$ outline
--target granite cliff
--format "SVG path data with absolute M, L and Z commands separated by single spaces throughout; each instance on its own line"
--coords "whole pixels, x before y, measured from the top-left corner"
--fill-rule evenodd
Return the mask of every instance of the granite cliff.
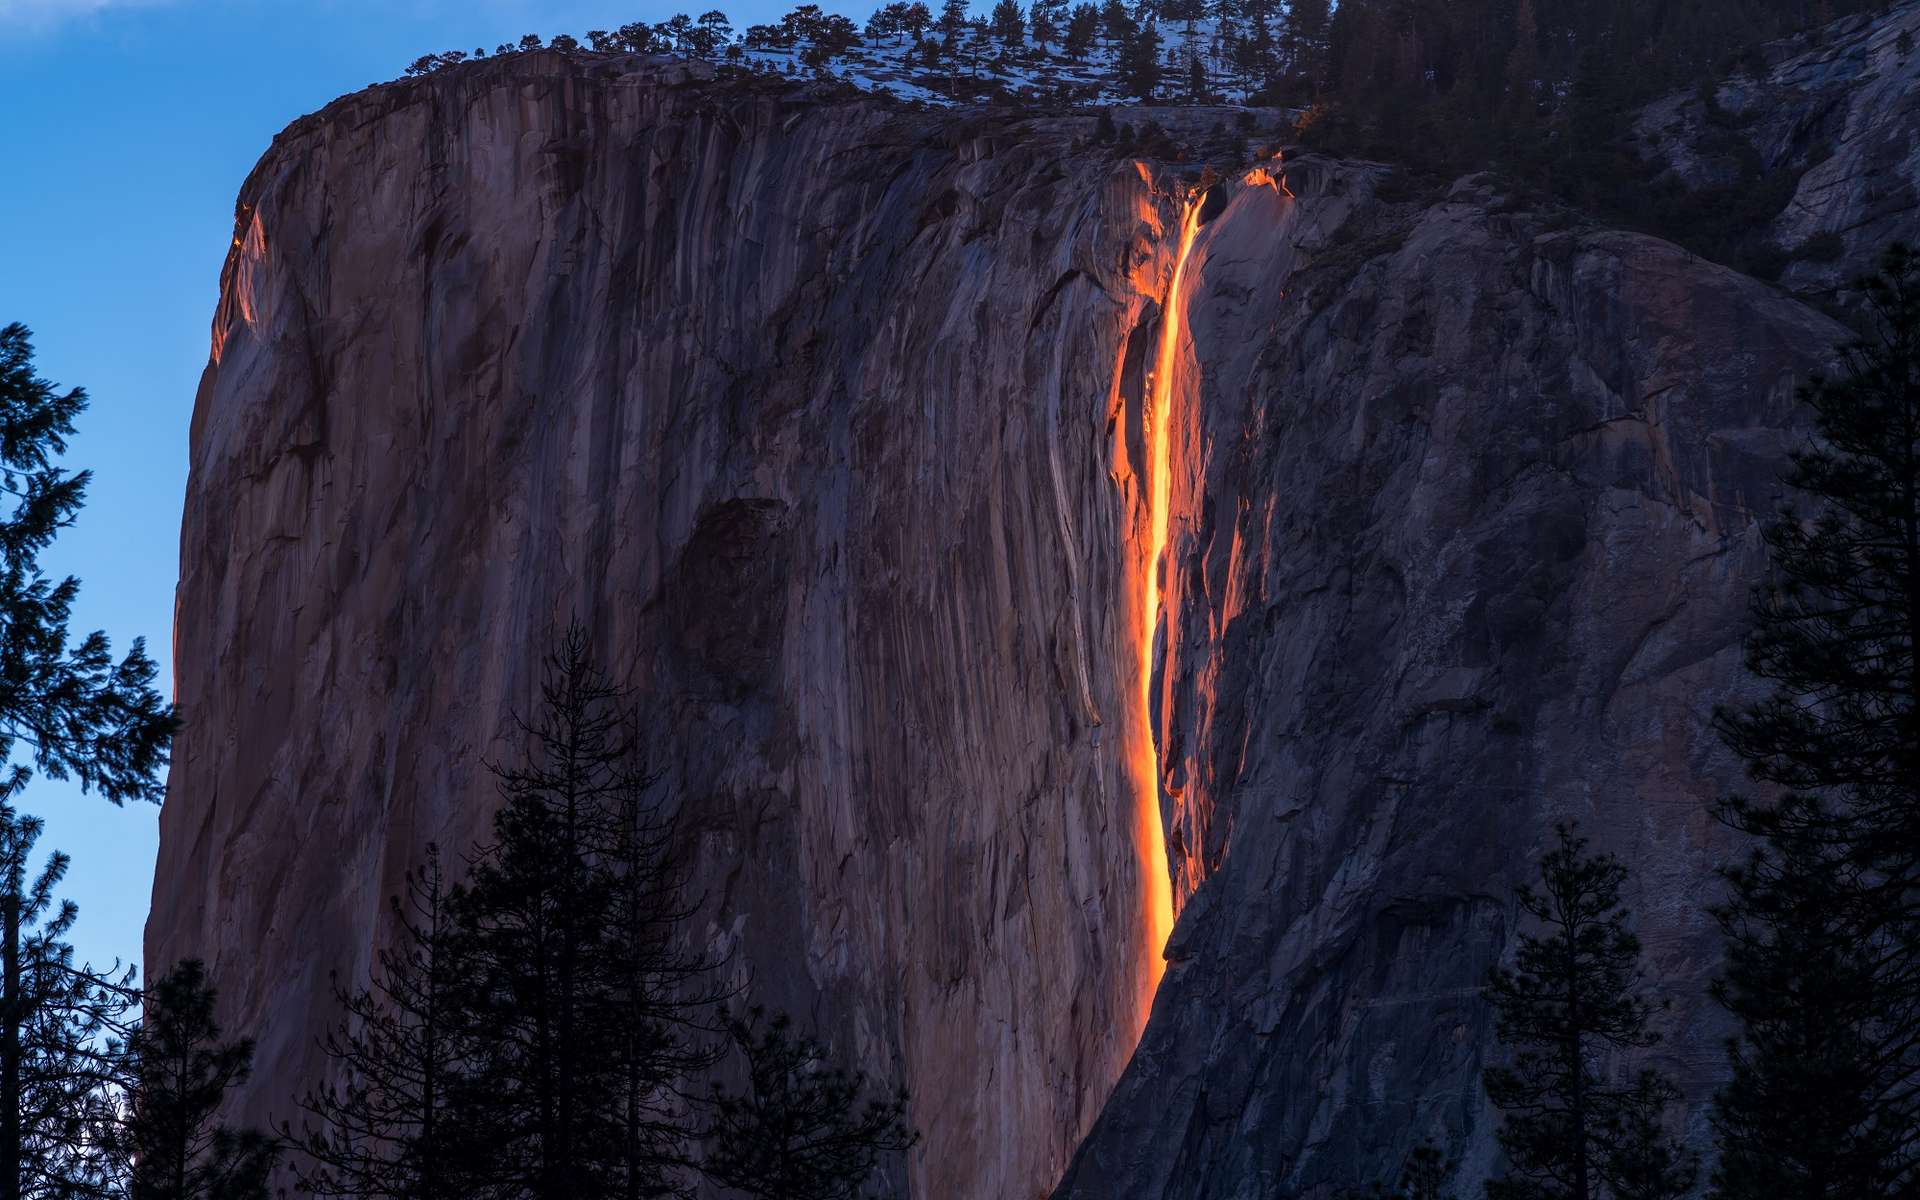
M 236 1023 L 262 1038 L 248 1110 L 283 1114 L 312 1071 L 329 972 L 365 969 L 385 898 L 427 840 L 457 848 L 483 833 L 494 799 L 485 774 L 555 627 L 579 619 L 643 692 L 703 906 L 693 933 L 867 1069 L 910 1087 L 924 1141 L 905 1170 L 915 1197 L 1221 1197 L 1324 1195 L 1432 1134 L 1487 1168 L 1491 1122 L 1476 1085 L 1491 1033 L 1473 992 L 1513 929 L 1512 893 L 1554 820 L 1571 816 L 1630 861 L 1656 982 L 1673 997 L 1659 1054 L 1698 1106 L 1719 1070 L 1711 932 L 1696 903 L 1726 842 L 1706 808 L 1740 773 L 1705 726 L 1713 705 L 1739 693 L 1743 610 L 1794 417 L 1792 391 L 1847 332 L 1798 298 L 1657 241 L 1524 206 L 1477 177 L 1422 196 L 1381 167 L 1311 158 L 1238 162 L 1203 111 L 1174 125 L 1193 162 L 1122 158 L 1086 140 L 1093 117 L 944 112 L 732 81 L 657 60 L 530 53 L 349 96 L 283 133 L 243 187 L 193 426 L 176 638 L 182 732 L 165 809 L 147 963 L 206 956 Z

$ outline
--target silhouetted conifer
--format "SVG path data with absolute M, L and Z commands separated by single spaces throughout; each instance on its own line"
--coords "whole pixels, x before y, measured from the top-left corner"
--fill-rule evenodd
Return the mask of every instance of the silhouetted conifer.
M 141 1020 L 128 1036 L 122 1066 L 126 1089 L 123 1121 L 103 1133 L 101 1149 L 119 1160 L 129 1200 L 265 1200 L 276 1151 L 274 1144 L 263 1132 L 225 1125 L 217 1116 L 230 1090 L 248 1079 L 254 1045 L 250 1040 L 223 1041 L 215 1015 L 215 995 L 201 962 L 189 959 L 177 965 L 145 992 Z
M 1162 74 L 1160 55 L 1161 41 L 1156 27 L 1151 22 L 1130 34 L 1121 44 L 1116 60 L 1117 81 L 1120 90 L 1125 94 L 1147 102 L 1153 98 L 1159 86 Z
M 667 858 L 672 828 L 649 795 L 654 780 L 643 768 L 630 692 L 594 665 L 584 632 L 576 626 L 547 661 L 538 714 L 520 730 L 526 744 L 514 765 L 492 768 L 506 802 L 495 817 L 493 843 L 475 855 L 470 879 L 452 906 L 476 986 L 472 1019 L 484 1103 L 470 1117 L 491 1158 L 488 1170 L 539 1200 L 578 1196 L 674 1196 L 684 1167 L 687 1119 L 678 1089 L 684 1075 L 709 1063 L 700 1017 L 717 997 L 694 983 L 711 964 L 677 947 L 678 926 L 691 911 L 681 898 L 682 876 Z
M 708 1015 L 731 994 L 714 981 L 715 959 L 686 947 L 679 933 L 696 909 L 687 892 L 686 870 L 673 859 L 674 827 L 659 798 L 657 775 L 626 764 L 612 796 L 612 839 L 599 858 L 610 879 L 609 925 L 603 945 L 608 962 L 619 1104 L 612 1195 L 629 1200 L 675 1193 L 674 1178 L 684 1165 L 690 1108 L 681 1090 L 685 1081 L 717 1061 L 724 1048 Z
M 1437 1144 L 1425 1139 L 1412 1150 L 1403 1164 L 1395 1185 L 1390 1188 L 1386 1183 L 1377 1181 L 1364 1190 L 1350 1188 L 1341 1193 L 1340 1200 L 1451 1200 L 1452 1195 L 1447 1186 L 1458 1167 L 1458 1160 L 1447 1157 Z
M 1729 1200 L 1856 1200 L 1912 1195 L 1920 1183 L 1920 764 L 1920 297 L 1920 259 L 1896 245 L 1865 290 L 1872 332 L 1847 349 L 1844 377 L 1811 382 L 1800 394 L 1817 419 L 1813 442 L 1794 456 L 1787 482 L 1813 509 L 1786 512 L 1765 531 L 1775 578 L 1757 593 L 1746 659 L 1751 670 L 1776 686 L 1760 703 L 1717 714 L 1718 728 L 1759 779 L 1782 789 L 1778 799 L 1732 798 L 1721 807 L 1723 819 L 1763 841 L 1749 861 L 1727 872 L 1732 896 L 1718 912 L 1728 937 L 1728 963 L 1716 993 L 1743 1025 L 1732 1049 L 1734 1076 L 1719 1096 L 1715 1121 L 1721 1150 L 1713 1191 Z
M 15 768 L 0 804 L 0 1195 L 7 1200 L 42 1200 L 103 1196 L 112 1190 L 111 1168 L 93 1144 L 117 1097 L 119 1034 L 134 1002 L 132 968 L 102 974 L 73 962 L 73 949 L 65 940 L 77 917 L 76 905 L 53 896 L 70 860 L 55 851 L 36 875 L 30 857 L 44 826 L 40 819 L 18 813 L 9 802 L 25 781 L 26 771 Z
M 283 1122 L 282 1139 L 297 1152 L 294 1169 L 300 1191 L 311 1195 L 396 1200 L 460 1200 L 497 1194 L 496 1181 L 477 1170 L 486 1160 L 484 1148 L 473 1144 L 472 1111 L 490 1100 L 477 1092 L 472 1067 L 475 1045 L 469 971 L 437 848 L 429 846 L 422 866 L 406 876 L 406 897 L 390 900 L 395 944 L 380 952 L 368 988 L 335 990 L 344 1018 L 321 1042 L 338 1080 L 310 1090 L 300 1103 L 308 1120 L 298 1132 Z
M 1017 0 L 997 0 L 989 16 L 989 24 L 993 37 L 1006 47 L 1016 47 L 1024 44 L 1026 24 L 1025 16 Z
M 1505 1117 L 1498 1135 L 1512 1170 L 1487 1184 L 1488 1200 L 1599 1200 L 1604 1197 L 1669 1200 L 1690 1190 L 1698 1169 L 1692 1157 L 1659 1130 L 1662 1112 L 1678 1095 L 1672 1085 L 1651 1071 L 1623 1084 L 1613 1081 L 1602 1067 L 1606 1053 L 1654 1044 L 1658 1037 L 1646 1029 L 1648 1006 L 1638 993 L 1639 941 L 1629 930 L 1619 894 L 1627 869 L 1612 855 L 1589 856 L 1571 826 L 1561 825 L 1541 865 L 1540 888 L 1518 888 L 1519 905 L 1538 930 L 1520 933 L 1514 969 L 1495 967 L 1487 987 L 1501 1041 L 1516 1050 L 1512 1065 L 1486 1068 L 1485 1090 Z M 1629 1155 L 1621 1152 L 1628 1129 L 1648 1136 Z
M 706 1171 L 714 1180 L 760 1200 L 851 1200 L 887 1158 L 910 1148 L 918 1139 L 906 1122 L 906 1095 L 874 1098 L 863 1075 L 831 1065 L 819 1043 L 793 1033 L 784 1014 L 769 1018 L 757 1007 L 745 1019 L 729 1022 L 730 1038 L 744 1060 L 747 1081 L 740 1092 L 714 1086 L 715 1116 Z
M 177 719 L 152 685 L 156 670 L 139 638 L 116 664 L 104 633 L 94 632 L 70 646 L 68 624 L 80 584 L 71 575 L 55 583 L 42 572 L 37 558 L 81 508 L 91 472 L 70 473 L 55 464 L 87 403 L 83 390 L 59 391 L 34 372 L 30 334 L 23 325 L 0 327 L 0 488 L 13 503 L 0 517 L 0 759 L 23 753 L 46 777 L 72 778 L 116 804 L 132 799 L 159 801 L 165 787 L 159 776 Z

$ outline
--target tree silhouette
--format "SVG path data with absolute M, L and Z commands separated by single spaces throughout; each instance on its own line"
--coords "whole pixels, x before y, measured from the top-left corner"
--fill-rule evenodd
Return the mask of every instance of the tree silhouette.
M 467 1118 L 493 1159 L 488 1169 L 534 1198 L 677 1195 L 686 1161 L 681 1077 L 711 1061 L 698 1014 L 710 1010 L 715 995 L 696 982 L 710 967 L 705 957 L 678 949 L 679 927 L 691 910 L 681 897 L 683 875 L 670 859 L 671 827 L 649 792 L 655 780 L 644 767 L 630 692 L 595 665 L 584 630 L 575 626 L 546 661 L 539 711 L 519 729 L 524 744 L 512 765 L 492 768 L 505 803 L 495 817 L 493 843 L 474 854 L 469 882 L 451 904 L 474 987 L 472 1017 L 480 1100 Z
M 1814 381 L 1800 392 L 1816 419 L 1815 439 L 1795 455 L 1787 482 L 1814 510 L 1784 513 L 1765 530 L 1775 577 L 1757 593 L 1747 663 L 1774 691 L 1758 703 L 1716 714 L 1717 727 L 1759 780 L 1780 789 L 1777 799 L 1730 798 L 1721 807 L 1722 818 L 1762 842 L 1749 860 L 1726 872 L 1732 895 L 1718 913 L 1728 938 L 1728 961 L 1716 993 L 1743 1025 L 1732 1051 L 1733 1079 L 1719 1095 L 1715 1119 L 1721 1152 L 1713 1189 L 1722 1197 L 1871 1198 L 1910 1195 L 1920 1183 L 1920 773 L 1920 358 L 1920 260 L 1905 246 L 1893 246 L 1876 278 L 1863 282 L 1873 331 L 1846 350 L 1843 378 Z
M 61 392 L 34 372 L 29 330 L 12 323 L 0 329 L 0 490 L 13 506 L 0 514 L 0 759 L 22 750 L 38 770 L 52 779 L 72 778 L 118 805 L 130 799 L 158 802 L 164 792 L 161 774 L 177 717 L 152 686 L 156 670 L 139 638 L 116 664 L 104 633 L 95 632 L 70 645 L 68 625 L 80 585 L 72 575 L 55 582 L 43 574 L 37 557 L 77 517 L 91 472 L 70 473 L 55 464 L 88 401 L 80 388 Z
M 352 991 L 335 987 L 344 1018 L 321 1042 L 341 1081 L 310 1090 L 300 1104 L 310 1120 L 298 1133 L 283 1122 L 282 1139 L 299 1152 L 294 1168 L 300 1191 L 316 1196 L 418 1200 L 452 1200 L 496 1194 L 493 1181 L 475 1169 L 486 1161 L 485 1147 L 474 1145 L 469 1113 L 484 1102 L 470 1066 L 477 1040 L 471 1025 L 469 968 L 437 847 L 429 845 L 421 868 L 407 873 L 405 897 L 389 901 L 396 944 L 381 951 L 369 986 Z
M 1623 1085 L 1608 1080 L 1598 1060 L 1604 1052 L 1652 1045 L 1658 1038 L 1646 1029 L 1649 1007 L 1637 991 L 1639 942 L 1629 930 L 1619 895 L 1627 870 L 1613 855 L 1586 855 L 1586 842 L 1566 824 L 1556 827 L 1556 843 L 1542 859 L 1539 890 L 1524 885 L 1516 891 L 1520 906 L 1541 931 L 1520 934 L 1515 968 L 1494 967 L 1487 983 L 1501 1041 L 1517 1049 L 1512 1065 L 1487 1067 L 1484 1082 L 1490 1100 L 1505 1113 L 1498 1137 L 1513 1169 L 1487 1185 L 1488 1200 L 1595 1200 L 1604 1195 L 1669 1200 L 1690 1190 L 1698 1168 L 1689 1154 L 1659 1133 L 1659 1116 L 1678 1094 L 1671 1084 L 1649 1071 Z M 1621 1157 L 1622 1130 L 1630 1127 L 1651 1135 L 1631 1156 Z M 1629 1178 L 1640 1191 L 1622 1192 L 1620 1183 Z
M 794 1034 L 784 1013 L 768 1018 L 762 1009 L 752 1008 L 746 1018 L 729 1022 L 729 1033 L 746 1066 L 746 1085 L 736 1092 L 714 1085 L 715 1116 L 706 1171 L 716 1181 L 762 1200 L 851 1200 L 889 1155 L 906 1151 L 918 1138 L 905 1123 L 906 1095 L 873 1098 L 863 1075 L 832 1066 L 819 1043 Z
M 117 1081 L 118 1036 L 134 1001 L 132 968 L 103 973 L 73 963 L 73 948 L 64 940 L 78 917 L 76 905 L 54 897 L 68 866 L 68 856 L 55 851 L 36 875 L 31 869 L 32 851 L 44 827 L 40 819 L 19 813 L 10 803 L 27 773 L 16 767 L 0 807 L 0 1196 L 8 1200 L 49 1200 L 106 1195 L 112 1187 L 110 1168 L 93 1145 L 101 1122 L 111 1115 Z
M 124 1120 L 104 1133 L 101 1147 L 118 1159 L 129 1200 L 265 1200 L 276 1151 L 273 1142 L 261 1132 L 225 1125 L 217 1115 L 231 1089 L 246 1081 L 251 1069 L 252 1041 L 223 1041 L 214 1013 L 216 996 L 200 960 L 185 960 L 146 990 L 141 1019 L 127 1038 L 122 1069 L 127 1090 Z

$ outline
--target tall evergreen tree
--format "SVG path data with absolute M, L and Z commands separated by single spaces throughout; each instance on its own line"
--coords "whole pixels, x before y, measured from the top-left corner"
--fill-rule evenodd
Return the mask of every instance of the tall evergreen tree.
M 676 1193 L 675 1178 L 686 1164 L 684 1146 L 690 1116 L 683 1083 L 716 1062 L 725 1049 L 707 1015 L 732 994 L 713 981 L 717 960 L 685 946 L 679 934 L 696 909 L 687 891 L 686 868 L 674 858 L 675 826 L 660 800 L 658 775 L 627 762 L 613 792 L 611 841 L 599 858 L 610 882 L 609 927 L 603 948 L 608 961 L 612 1012 L 618 1014 L 613 1058 L 619 1074 L 613 1197 L 630 1200 Z
M 64 940 L 78 917 L 75 904 L 54 897 L 68 866 L 68 856 L 55 851 L 36 875 L 30 857 L 44 826 L 40 819 L 18 813 L 10 802 L 27 773 L 16 767 L 0 807 L 0 1196 L 8 1200 L 49 1200 L 106 1195 L 111 1183 L 109 1171 L 93 1144 L 100 1122 L 110 1115 L 118 1080 L 116 1039 L 133 1004 L 133 970 L 99 973 L 73 962 L 73 948 Z
M 1061 35 L 1061 27 L 1065 17 L 1065 7 L 1063 2 L 1056 3 L 1051 0 L 1044 0 L 1031 6 L 1028 25 L 1030 36 L 1036 50 L 1044 54 L 1049 46 L 1058 40 Z
M 368 986 L 354 990 L 335 988 L 344 1019 L 320 1043 L 340 1080 L 311 1089 L 300 1103 L 309 1119 L 299 1132 L 283 1123 L 282 1140 L 298 1152 L 293 1168 L 301 1191 L 311 1195 L 376 1200 L 461 1200 L 498 1194 L 494 1180 L 474 1170 L 487 1159 L 484 1147 L 472 1144 L 472 1110 L 486 1102 L 470 1069 L 475 1047 L 469 971 L 437 848 L 429 845 L 422 867 L 407 874 L 405 898 L 389 902 L 395 943 L 380 952 Z
M 1670 1083 L 1649 1071 L 1624 1084 L 1610 1079 L 1600 1060 L 1606 1052 L 1649 1046 L 1658 1038 L 1646 1028 L 1649 1007 L 1637 991 L 1639 943 L 1629 929 L 1620 894 L 1627 870 L 1613 855 L 1586 855 L 1586 841 L 1561 824 L 1554 847 L 1542 858 L 1539 890 L 1524 885 L 1516 892 L 1521 909 L 1539 930 L 1520 934 L 1515 969 L 1493 968 L 1488 985 L 1500 1040 L 1517 1050 L 1512 1065 L 1486 1068 L 1485 1085 L 1490 1100 L 1505 1113 L 1498 1137 L 1512 1170 L 1487 1185 L 1489 1200 L 1626 1200 L 1672 1200 L 1691 1189 L 1697 1169 L 1692 1157 L 1660 1132 L 1660 1114 L 1678 1095 Z M 1651 1140 L 1628 1155 L 1618 1150 L 1629 1128 L 1651 1133 Z
M 1071 10 L 1063 40 L 1063 53 L 1068 60 L 1076 63 L 1084 60 L 1097 35 L 1100 21 L 1098 8 L 1087 0 L 1081 0 Z
M 1156 28 L 1151 22 L 1122 41 L 1116 61 L 1116 70 L 1121 91 L 1144 101 L 1151 101 L 1158 89 L 1162 74 L 1160 55 L 1161 41 Z
M 745 1020 L 730 1022 L 729 1033 L 747 1068 L 745 1087 L 736 1093 L 715 1085 L 715 1119 L 706 1169 L 710 1178 L 760 1200 L 852 1200 L 889 1155 L 902 1153 L 918 1140 L 906 1122 L 906 1096 L 872 1097 L 863 1075 L 832 1066 L 820 1044 L 792 1032 L 788 1018 L 753 1009 Z
M 966 34 L 968 21 L 968 0 L 943 0 L 938 26 L 950 54 L 957 51 Z
M 998 0 L 991 12 L 989 22 L 994 38 L 1009 49 L 1023 45 L 1025 40 L 1026 18 L 1017 0 Z
M 1448 1157 L 1432 1140 L 1424 1140 L 1409 1153 L 1402 1166 L 1395 1185 L 1390 1187 L 1384 1181 L 1376 1181 L 1365 1190 L 1350 1188 L 1341 1194 L 1340 1200 L 1453 1200 L 1448 1184 L 1458 1167 L 1458 1161 Z
M 1329 60 L 1332 19 L 1330 0 L 1290 0 L 1282 43 L 1291 73 L 1305 82 L 1311 95 L 1327 85 L 1330 67 Z
M 156 670 L 139 638 L 117 663 L 104 634 L 97 631 L 70 645 L 68 625 L 80 583 L 70 575 L 56 582 L 42 572 L 37 557 L 77 517 L 91 472 L 70 473 L 55 464 L 87 403 L 83 390 L 60 391 L 35 373 L 30 333 L 22 324 L 0 327 L 0 488 L 13 506 L 0 514 L 0 759 L 23 750 L 40 772 L 53 779 L 73 778 L 118 805 L 129 799 L 158 801 L 165 788 L 159 779 L 177 717 L 152 686 Z
M 711 965 L 700 955 L 679 949 L 680 926 L 692 910 L 681 898 L 682 875 L 670 858 L 671 826 L 649 793 L 654 780 L 643 767 L 631 694 L 595 664 L 584 631 L 575 626 L 547 660 L 539 711 L 521 730 L 525 745 L 515 764 L 493 768 L 505 803 L 495 817 L 493 843 L 474 857 L 470 879 L 452 903 L 468 968 L 478 982 L 472 1017 L 483 1102 L 468 1116 L 494 1160 L 488 1169 L 535 1200 L 583 1196 L 676 1196 L 685 1171 L 683 1077 L 712 1061 L 699 1015 L 716 997 L 696 982 Z
M 1728 962 L 1717 994 L 1743 1025 L 1732 1051 L 1734 1077 L 1718 1098 L 1716 1196 L 1815 1200 L 1909 1196 L 1920 1186 L 1920 704 L 1920 269 L 1920 258 L 1895 245 L 1864 289 L 1872 331 L 1846 350 L 1844 376 L 1813 382 L 1800 393 L 1817 421 L 1813 442 L 1794 455 L 1787 482 L 1812 509 L 1786 512 L 1766 529 L 1774 579 L 1757 593 L 1746 661 L 1775 687 L 1760 703 L 1718 714 L 1719 729 L 1758 779 L 1781 790 L 1777 799 L 1730 798 L 1722 818 L 1761 840 L 1751 859 L 1727 873 L 1731 895 L 1719 914 L 1728 937 Z
M 230 1091 L 251 1074 L 252 1041 L 223 1041 L 215 1015 L 216 995 L 199 960 L 187 960 L 175 966 L 146 992 L 140 1021 L 127 1038 L 123 1067 L 126 1091 L 124 1119 L 102 1135 L 101 1149 L 119 1159 L 128 1200 L 266 1200 L 276 1150 L 273 1142 L 259 1131 L 226 1125 L 217 1116 Z
M 536 1200 L 605 1194 L 609 1188 L 619 1087 L 610 966 L 605 949 L 612 903 L 611 882 L 594 857 L 612 838 L 608 810 L 633 745 L 617 706 L 621 691 L 591 665 L 584 635 L 576 628 L 546 663 L 540 706 L 532 723 L 522 725 L 523 748 L 516 763 L 492 768 L 505 803 L 494 816 L 494 842 L 473 857 L 468 888 L 459 896 L 456 918 L 465 928 L 480 989 L 474 1019 L 492 1102 L 478 1134 L 496 1155 L 495 1172 Z

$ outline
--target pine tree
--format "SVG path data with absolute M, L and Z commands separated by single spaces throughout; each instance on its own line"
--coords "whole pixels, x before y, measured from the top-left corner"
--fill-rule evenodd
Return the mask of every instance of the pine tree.
M 1196 55 L 1190 59 L 1188 74 L 1188 97 L 1192 104 L 1206 104 L 1211 102 L 1212 97 L 1205 65 L 1201 57 Z
M 746 1066 L 746 1088 L 736 1093 L 714 1085 L 715 1118 L 706 1170 L 712 1179 L 760 1200 L 850 1200 L 888 1157 L 908 1150 L 918 1139 L 906 1122 L 906 1096 L 873 1099 L 862 1074 L 831 1066 L 823 1048 L 812 1039 L 794 1035 L 784 1014 L 769 1018 L 757 1007 L 743 1020 L 729 1022 L 729 1033 Z
M 1076 63 L 1084 60 L 1099 31 L 1099 9 L 1087 0 L 1082 0 L 1071 11 L 1063 41 L 1063 53 L 1067 59 Z
M 116 1039 L 133 1004 L 133 970 L 99 973 L 73 962 L 73 949 L 65 940 L 79 914 L 71 901 L 56 901 L 54 894 L 68 867 L 68 856 L 55 851 L 36 876 L 31 870 L 31 854 L 44 826 L 40 819 L 18 813 L 11 803 L 27 773 L 16 767 L 0 805 L 0 1195 L 9 1200 L 48 1200 L 106 1195 L 111 1181 L 92 1142 L 100 1123 L 110 1115 L 118 1080 Z
M 468 886 L 459 896 L 454 917 L 463 926 L 480 988 L 472 1021 L 481 1039 L 484 1086 L 494 1099 L 484 1114 L 476 1114 L 476 1137 L 497 1156 L 491 1170 L 536 1200 L 605 1194 L 610 1186 L 619 1078 L 606 941 L 613 899 L 609 879 L 593 856 L 612 839 L 608 808 L 631 747 L 631 733 L 616 706 L 622 692 L 591 664 L 583 632 L 574 628 L 547 661 L 537 717 L 519 729 L 525 742 L 516 765 L 491 768 L 505 802 L 494 819 L 494 842 L 473 856 Z
M 230 1090 L 248 1079 L 253 1051 L 252 1041 L 224 1042 L 214 1014 L 216 997 L 200 960 L 187 960 L 175 966 L 145 993 L 141 1020 L 127 1038 L 122 1068 L 126 1091 L 124 1120 L 105 1133 L 100 1144 L 121 1163 L 129 1200 L 266 1200 L 275 1151 L 272 1141 L 259 1131 L 230 1127 L 216 1118 Z
M 1690 1156 L 1662 1137 L 1632 1161 L 1614 1153 L 1623 1127 L 1658 1130 L 1660 1115 L 1676 1095 L 1671 1085 L 1650 1071 L 1624 1085 L 1610 1081 L 1600 1068 L 1600 1054 L 1651 1045 L 1658 1039 L 1645 1028 L 1650 1008 L 1637 992 L 1639 942 L 1629 930 L 1619 894 L 1627 869 L 1612 855 L 1587 856 L 1586 843 L 1569 825 L 1556 828 L 1556 844 L 1542 859 L 1540 889 L 1523 886 L 1516 891 L 1520 906 L 1541 931 L 1520 934 L 1515 969 L 1494 968 L 1487 983 L 1501 1041 L 1517 1050 L 1512 1065 L 1486 1068 L 1485 1085 L 1490 1100 L 1506 1114 L 1498 1136 L 1512 1170 L 1487 1185 L 1489 1200 L 1596 1200 L 1605 1195 L 1624 1197 L 1621 1180 L 1649 1178 L 1651 1187 L 1631 1193 L 1638 1200 L 1671 1200 L 1690 1189 L 1697 1170 Z
M 922 0 L 913 0 L 915 2 L 901 5 L 901 26 L 911 37 L 915 44 L 920 43 L 933 23 L 932 13 Z
M 80 584 L 71 575 L 55 583 L 42 572 L 37 558 L 82 507 L 91 472 L 69 473 L 55 464 L 88 401 L 80 388 L 62 392 L 34 373 L 31 338 L 24 325 L 0 327 L 0 488 L 13 502 L 11 510 L 0 514 L 0 759 L 22 751 L 43 774 L 54 779 L 73 778 L 117 805 L 130 799 L 158 801 L 165 790 L 159 776 L 178 720 L 153 687 L 155 668 L 139 638 L 117 664 L 104 634 L 96 631 L 70 646 L 68 624 Z
M 1013 48 L 1025 44 L 1025 16 L 1016 0 L 997 0 L 990 17 L 990 26 L 994 37 L 1004 46 Z
M 968 22 L 968 7 L 967 0 L 943 0 L 942 8 L 938 26 L 942 34 L 948 53 L 952 54 L 957 51 L 966 34 Z
M 461 1200 L 493 1194 L 492 1181 L 474 1170 L 486 1160 L 485 1148 L 470 1143 L 470 1112 L 483 1101 L 470 1067 L 475 1050 L 469 971 L 459 930 L 451 919 L 454 897 L 445 880 L 438 848 L 429 845 L 422 866 L 406 876 L 406 898 L 389 901 L 396 942 L 380 952 L 368 986 L 353 990 L 335 987 L 344 1018 L 320 1043 L 341 1080 L 311 1089 L 300 1103 L 309 1119 L 298 1133 L 283 1122 L 282 1140 L 299 1152 L 293 1168 L 301 1191 L 310 1195 L 395 1200 Z
M 712 58 L 717 51 L 730 43 L 733 37 L 733 29 L 725 12 L 716 9 L 705 12 L 698 18 L 693 35 L 697 53 L 704 58 Z
M 575 626 L 547 659 L 538 715 L 520 730 L 525 742 L 514 765 L 493 768 L 505 802 L 494 818 L 494 843 L 475 855 L 470 878 L 450 904 L 467 968 L 476 980 L 469 1026 L 474 1032 L 478 1103 L 466 1116 L 474 1139 L 492 1155 L 486 1170 L 536 1200 L 592 1195 L 630 1197 L 680 1195 L 688 1117 L 679 1088 L 715 1057 L 702 1016 L 720 996 L 699 982 L 713 964 L 680 946 L 680 928 L 693 909 L 682 897 L 683 875 L 671 856 L 672 826 L 649 793 L 656 781 L 643 767 L 631 693 L 595 665 L 584 631 Z
M 1778 800 L 1731 798 L 1721 817 L 1762 842 L 1749 861 L 1727 872 L 1731 895 L 1719 914 L 1728 938 L 1728 963 L 1716 993 L 1743 1026 L 1732 1048 L 1733 1078 L 1718 1098 L 1715 1120 L 1721 1154 L 1713 1183 L 1717 1197 L 1814 1200 L 1908 1196 L 1920 1183 L 1920 859 L 1920 428 L 1920 260 L 1905 246 L 1893 246 L 1878 276 L 1862 284 L 1873 331 L 1846 350 L 1843 378 L 1814 381 L 1800 393 L 1816 420 L 1814 441 L 1794 455 L 1787 482 L 1814 510 L 1785 512 L 1765 530 L 1775 579 L 1757 593 L 1747 666 L 1775 688 L 1761 703 L 1716 714 L 1720 731 L 1758 780 L 1781 790 Z
M 1149 102 L 1158 90 L 1162 72 L 1160 57 L 1160 38 L 1154 25 L 1149 23 L 1122 43 L 1116 62 L 1116 71 L 1121 92 Z
M 1036 50 L 1044 54 L 1048 46 L 1060 38 L 1061 11 L 1064 6 L 1043 0 L 1031 6 L 1028 25 L 1030 36 Z
M 1290 72 L 1305 82 L 1310 94 L 1317 94 L 1327 86 L 1330 67 L 1331 6 L 1328 0 L 1290 0 L 1283 44 Z
M 632 1200 L 674 1193 L 673 1177 L 687 1163 L 683 1147 L 690 1117 L 679 1089 L 684 1081 L 716 1063 L 724 1050 L 707 1015 L 732 994 L 712 981 L 719 961 L 683 945 L 678 933 L 697 910 L 688 895 L 686 868 L 674 858 L 675 826 L 658 795 L 659 775 L 626 763 L 613 796 L 611 841 L 600 857 L 610 880 L 609 932 L 604 944 L 609 968 L 611 1010 L 619 1016 L 613 1053 L 619 1076 L 613 1198 Z

